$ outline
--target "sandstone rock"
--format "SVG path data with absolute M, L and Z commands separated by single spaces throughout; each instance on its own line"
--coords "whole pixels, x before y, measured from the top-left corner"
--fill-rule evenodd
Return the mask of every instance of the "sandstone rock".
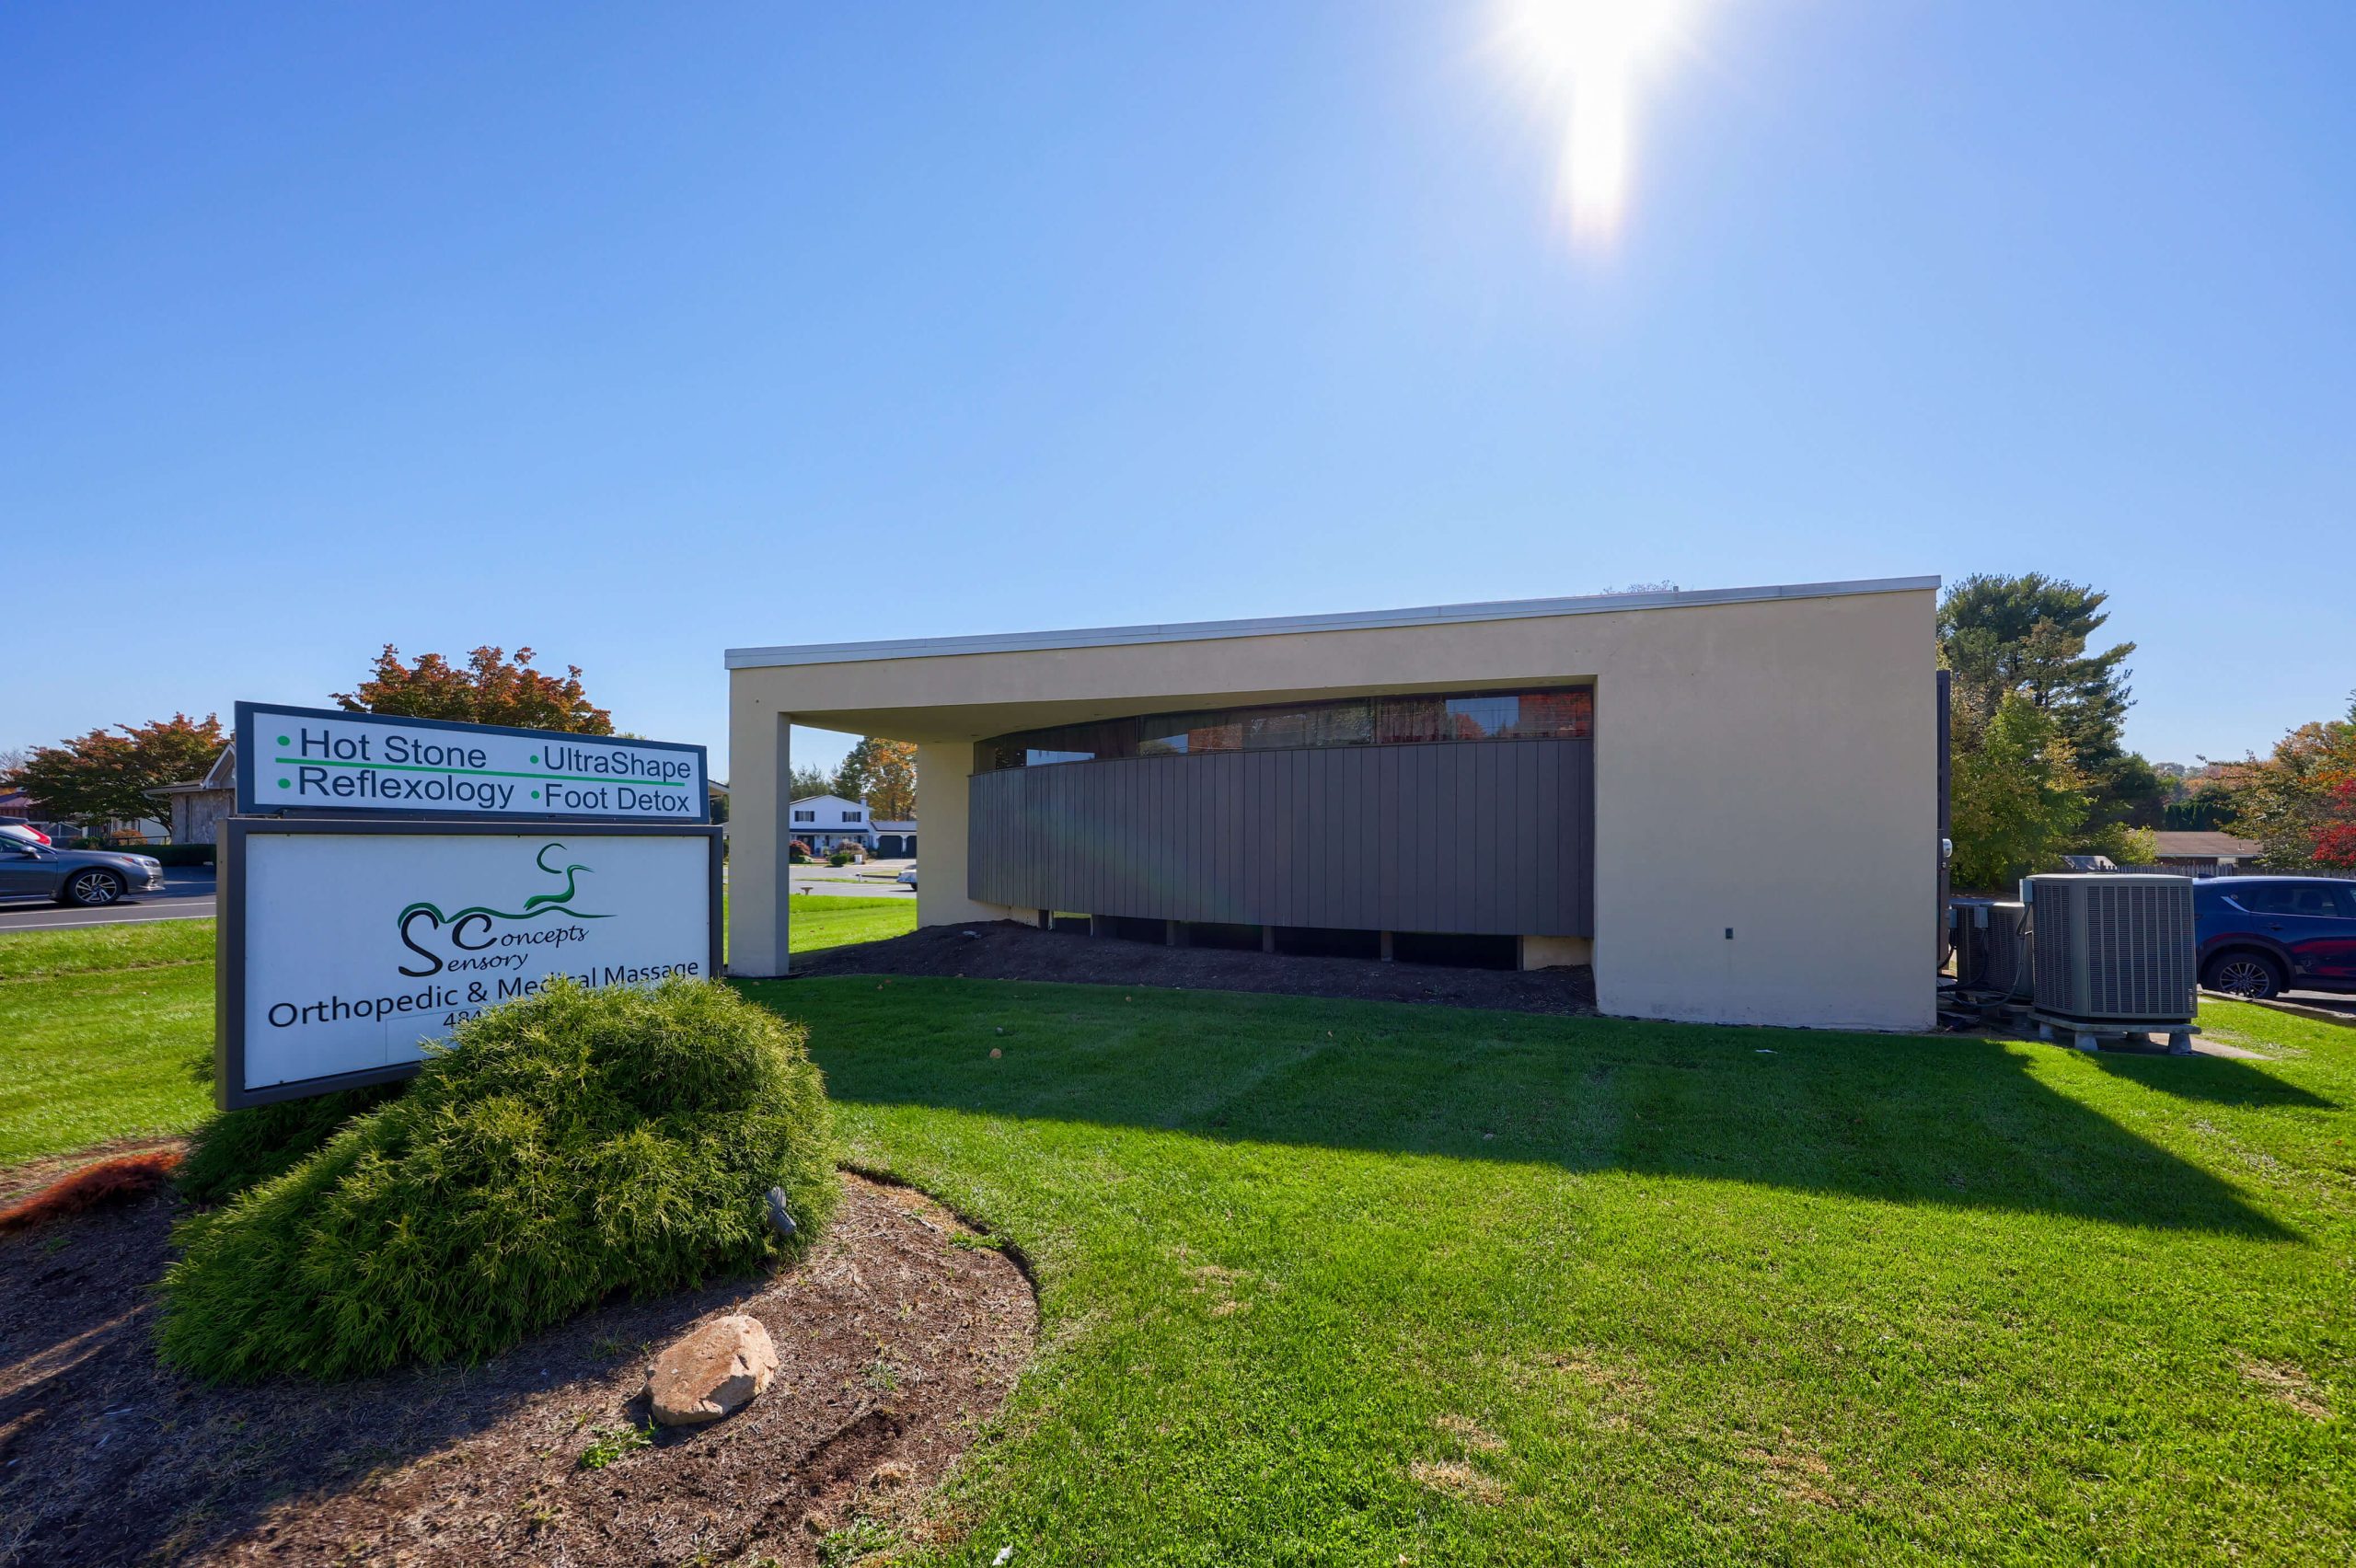
M 668 1426 L 693 1425 L 715 1421 L 742 1408 L 768 1386 L 779 1366 L 775 1350 L 767 1330 L 750 1315 L 732 1314 L 704 1324 L 663 1349 L 648 1375 L 647 1390 L 654 1421 Z

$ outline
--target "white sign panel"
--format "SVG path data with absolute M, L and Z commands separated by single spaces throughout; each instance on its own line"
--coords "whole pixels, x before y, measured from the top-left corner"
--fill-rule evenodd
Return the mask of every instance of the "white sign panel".
M 482 824 L 230 823 L 237 870 L 225 916 L 222 1080 L 225 1103 L 248 1103 L 354 1083 L 401 1076 L 460 1022 L 489 1006 L 534 994 L 560 974 L 591 986 L 648 984 L 672 974 L 710 979 L 717 970 L 716 830 L 541 824 L 530 832 Z
M 565 819 L 705 822 L 710 811 L 705 750 L 700 746 L 246 703 L 237 706 L 238 813 L 346 812 L 456 818 L 504 815 Z

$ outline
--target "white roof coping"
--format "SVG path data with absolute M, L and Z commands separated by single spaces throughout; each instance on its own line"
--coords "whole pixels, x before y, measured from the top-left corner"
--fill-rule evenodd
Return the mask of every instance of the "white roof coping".
M 1938 589 L 1942 579 L 1934 575 L 1828 582 L 1502 601 L 1310 616 L 821 644 L 727 649 L 724 667 L 737 669 L 1200 640 L 1299 633 L 1384 628 L 1710 605 L 1772 600 L 1819 598 Z

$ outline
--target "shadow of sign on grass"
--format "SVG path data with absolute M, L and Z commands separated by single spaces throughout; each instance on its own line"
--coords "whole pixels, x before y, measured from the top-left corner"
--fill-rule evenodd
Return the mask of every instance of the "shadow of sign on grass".
M 2213 1058 L 2094 1063 L 2050 1048 L 1969 1037 L 1891 1037 L 1537 1017 L 1253 995 L 994 982 L 849 977 L 747 985 L 748 995 L 811 1025 L 813 1049 L 837 1100 L 1184 1132 L 1218 1139 L 1711 1178 L 1888 1201 L 2064 1215 L 2125 1225 L 2295 1238 L 2212 1172 L 2143 1138 L 2045 1078 L 2085 1072 L 2101 1093 L 2110 1074 L 2186 1099 L 2261 1107 L 2328 1105 L 2249 1063 Z

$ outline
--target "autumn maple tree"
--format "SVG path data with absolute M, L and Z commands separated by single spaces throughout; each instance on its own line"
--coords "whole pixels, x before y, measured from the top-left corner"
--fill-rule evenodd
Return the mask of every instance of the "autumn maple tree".
M 845 799 L 863 801 L 876 821 L 905 821 L 913 819 L 916 812 L 916 749 L 915 744 L 865 736 L 855 744 L 834 777 L 831 792 Z
M 2356 695 L 2352 695 L 2347 718 L 2303 724 L 2285 736 L 2266 758 L 2250 757 L 2229 767 L 2231 798 L 2235 810 L 2235 831 L 2258 840 L 2265 847 L 2264 861 L 2271 869 L 2292 870 L 2307 866 L 2356 869 Z
M 176 712 L 170 719 L 97 729 L 52 746 L 35 747 L 1 782 L 25 790 L 41 810 L 55 819 L 98 828 L 111 821 L 133 821 L 155 816 L 160 809 L 146 791 L 203 775 L 226 742 L 216 714 L 199 720 Z
M 609 711 L 588 703 L 578 666 L 569 666 L 563 678 L 532 668 L 535 651 L 518 647 L 512 660 L 497 646 L 477 647 L 459 666 L 435 652 L 420 655 L 413 663 L 404 663 L 397 646 L 387 643 L 376 660 L 372 675 L 352 692 L 334 694 L 334 700 L 347 711 L 492 724 L 599 735 L 614 733 Z

